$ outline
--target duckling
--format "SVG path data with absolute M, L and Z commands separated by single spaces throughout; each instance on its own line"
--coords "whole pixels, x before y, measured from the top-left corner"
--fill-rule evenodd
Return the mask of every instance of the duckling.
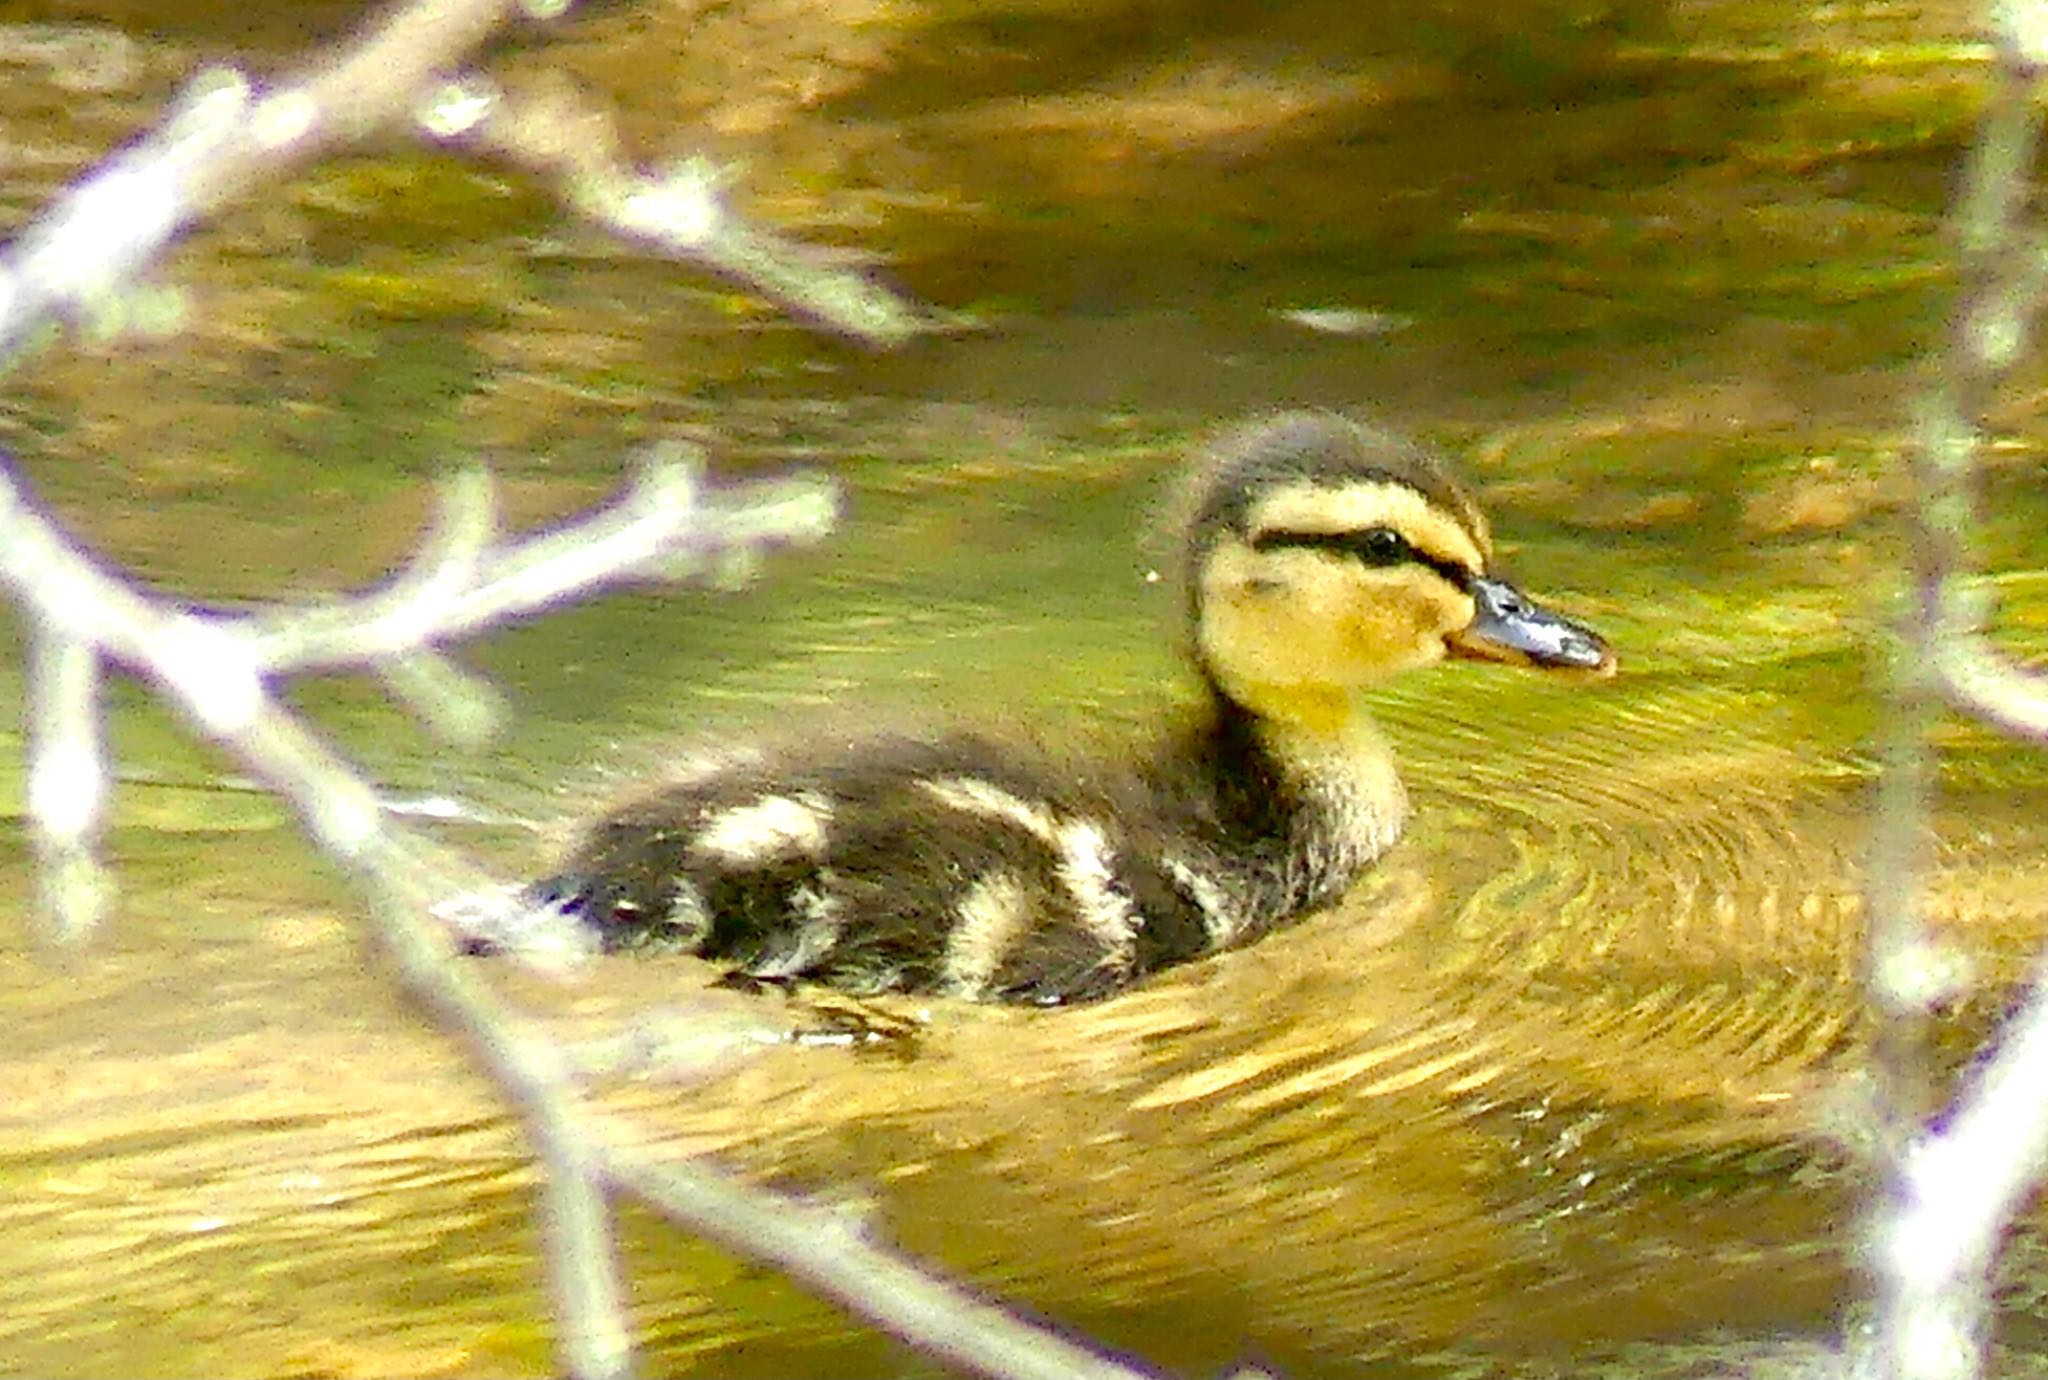
M 598 929 L 605 948 L 697 953 L 754 980 L 814 979 L 855 993 L 930 992 L 977 1000 L 1055 1005 L 1101 999 L 1163 969 L 1245 945 L 1337 899 L 1400 836 L 1409 807 L 1389 749 L 1360 704 L 1360 691 L 1451 655 L 1599 676 L 1613 672 L 1615 656 L 1595 632 L 1536 605 L 1492 572 L 1488 523 L 1440 461 L 1415 444 L 1360 421 L 1301 411 L 1257 421 L 1223 435 L 1192 468 L 1184 543 L 1190 659 L 1202 690 L 1200 709 L 1140 761 L 1072 760 L 977 733 L 841 739 L 720 760 L 625 803 L 591 827 L 558 873 L 532 886 L 531 896 Z

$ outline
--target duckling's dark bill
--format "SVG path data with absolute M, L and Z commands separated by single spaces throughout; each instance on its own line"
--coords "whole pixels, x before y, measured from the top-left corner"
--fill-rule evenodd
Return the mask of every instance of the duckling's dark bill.
M 1608 644 L 1591 630 L 1535 603 L 1508 583 L 1479 576 L 1469 586 L 1476 607 L 1472 623 L 1447 639 L 1453 655 L 1526 665 L 1549 670 L 1574 671 L 1603 677 L 1614 673 L 1617 659 Z

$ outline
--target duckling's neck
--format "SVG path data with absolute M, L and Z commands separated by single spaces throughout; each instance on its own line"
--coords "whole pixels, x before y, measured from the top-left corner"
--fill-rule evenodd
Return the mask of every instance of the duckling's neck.
M 1342 814 L 1351 826 L 1370 838 L 1373 856 L 1390 846 L 1406 821 L 1407 801 L 1390 746 L 1354 692 L 1331 692 L 1329 701 L 1317 703 L 1311 712 L 1285 718 L 1270 716 L 1253 719 L 1256 734 L 1279 767 L 1301 789 Z
M 1241 927 L 1229 942 L 1243 943 L 1310 909 L 1330 904 L 1398 838 L 1407 816 L 1407 800 L 1386 741 L 1352 693 L 1321 689 L 1259 698 L 1256 711 L 1205 674 L 1209 706 L 1177 746 L 1184 788 L 1193 797 L 1222 869 L 1235 874 L 1243 897 Z
M 1227 676 L 1205 665 L 1201 669 L 1206 690 L 1218 718 L 1237 718 L 1281 776 L 1309 793 L 1385 802 L 1392 811 L 1391 828 L 1396 834 L 1405 818 L 1406 802 L 1390 747 L 1367 711 L 1359 687 L 1316 683 L 1263 682 Z

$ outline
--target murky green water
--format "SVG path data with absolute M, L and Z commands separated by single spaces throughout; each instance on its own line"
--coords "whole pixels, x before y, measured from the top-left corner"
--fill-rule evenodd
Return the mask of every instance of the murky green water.
M 904 281 L 992 328 L 878 357 L 817 340 L 669 270 L 609 255 L 512 181 L 398 156 L 334 166 L 190 245 L 164 272 L 191 295 L 190 331 L 44 356 L 9 380 L 0 435 L 51 505 L 147 577 L 218 600 L 331 589 L 376 578 L 408 550 L 429 476 L 453 455 L 487 456 L 519 522 L 546 521 L 602 494 L 639 438 L 704 435 L 723 474 L 826 468 L 845 486 L 846 522 L 828 546 L 779 556 L 742 592 L 632 591 L 490 638 L 473 650 L 519 711 L 504 742 L 464 755 L 428 740 L 363 683 L 308 684 L 299 699 L 397 795 L 452 795 L 483 821 L 442 830 L 511 870 L 535 864 L 562 823 L 686 741 L 852 704 L 889 718 L 985 713 L 1114 736 L 1184 697 L 1157 499 L 1191 434 L 1275 403 L 1364 406 L 1460 456 L 1520 580 L 1610 634 L 1625 674 L 1587 689 L 1463 665 L 1422 673 L 1382 697 L 1419 813 L 1401 852 L 1342 911 L 1096 1008 L 1052 1014 L 940 1010 L 910 1062 L 813 1049 L 764 1054 L 705 1087 L 622 1093 L 648 1127 L 773 1181 L 870 1210 L 888 1240 L 1157 1364 L 1205 1374 L 1250 1357 L 1298 1375 L 1699 1374 L 1829 1330 L 1846 1294 L 1855 1185 L 1835 1145 L 1863 1032 L 1855 985 L 1870 635 L 1892 575 L 1905 403 L 1945 302 L 1936 216 L 1975 80 L 1959 17 L 1876 7 L 1836 22 L 1730 6 L 1714 20 L 1662 7 L 1427 7 L 1377 26 L 1298 3 L 1254 24 L 1223 8 L 902 16 L 708 17 L 687 54 L 664 7 L 607 8 L 555 49 L 528 43 L 602 86 L 623 12 L 643 10 L 676 92 L 746 69 L 747 52 L 815 63 L 813 107 L 758 76 L 700 112 L 719 140 L 755 153 L 764 210 L 896 253 Z M 353 934 L 354 903 L 281 813 L 134 691 L 113 711 L 124 776 L 115 842 L 127 907 L 97 953 L 53 965 L 18 924 L 0 952 L 0 1370 L 23 1374 L 540 1375 L 550 1366 L 517 1140 L 459 1060 L 403 1006 Z M 777 1279 L 635 1217 L 628 1247 L 652 1374 L 916 1373 L 919 1362 Z M 2048 924 L 2048 764 L 1982 734 L 1951 731 L 1935 910 L 1979 954 L 1985 987 L 1957 1016 L 1958 1042 L 1981 1027 Z M 119 80 L 68 88 L 1 40 L 0 128 L 48 156 L 3 174 L 9 219 L 140 118 L 211 33 L 137 38 Z M 1985 547 L 2016 651 L 2048 652 L 2048 536 L 2035 396 L 2003 400 Z M 531 999 L 587 1021 L 682 997 L 760 1014 L 676 961 L 605 964 L 579 987 L 526 982 Z M 2012 1371 L 2042 1369 L 2024 1318 L 2043 1274 L 2030 1236 L 2013 1270 Z M 614 89 L 650 139 L 676 122 L 652 79 Z M 29 894 L 25 840 L 11 817 L 0 850 L 14 895 Z

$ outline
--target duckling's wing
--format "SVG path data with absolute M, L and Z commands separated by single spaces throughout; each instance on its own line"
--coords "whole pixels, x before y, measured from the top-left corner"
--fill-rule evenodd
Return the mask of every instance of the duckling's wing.
M 535 886 L 536 897 L 592 924 L 609 948 L 692 952 L 766 979 L 815 978 L 854 991 L 921 990 L 985 999 L 1053 1003 L 1105 995 L 1152 966 L 1139 892 L 1156 889 L 1109 810 L 1098 806 L 1073 773 L 1019 744 L 958 734 L 936 740 L 880 739 L 704 775 L 629 802 L 596 824 L 560 872 Z

